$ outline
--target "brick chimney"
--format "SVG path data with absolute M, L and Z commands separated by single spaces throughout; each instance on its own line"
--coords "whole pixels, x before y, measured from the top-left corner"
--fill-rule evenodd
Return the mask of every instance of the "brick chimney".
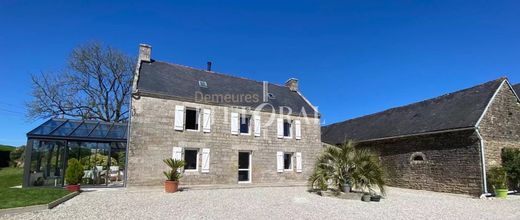
M 291 78 L 286 81 L 285 86 L 289 88 L 292 91 L 298 91 L 298 79 L 294 78 Z
M 139 60 L 147 62 L 150 62 L 151 60 L 151 46 L 147 44 L 140 44 L 139 47 Z

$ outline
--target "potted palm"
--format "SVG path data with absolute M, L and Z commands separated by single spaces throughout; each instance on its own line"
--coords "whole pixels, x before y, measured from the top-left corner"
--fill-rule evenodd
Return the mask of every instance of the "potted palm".
M 183 175 L 179 172 L 180 168 L 184 167 L 185 163 L 183 160 L 178 160 L 170 158 L 167 159 L 163 160 L 164 162 L 171 170 L 163 172 L 167 179 L 165 182 L 165 192 L 169 193 L 173 193 L 177 191 L 178 190 L 179 180 L 182 176 Z
M 371 191 L 376 187 L 380 190 L 382 194 L 385 194 L 384 172 L 378 157 L 370 151 L 364 148 L 356 148 L 354 143 L 350 141 L 338 146 L 332 145 L 326 145 L 322 154 L 318 158 L 314 170 L 309 179 L 309 184 L 311 189 L 320 189 L 318 190 L 328 189 L 329 185 L 339 191 L 349 192 L 351 188 L 363 190 L 367 189 Z M 369 196 L 365 199 L 370 200 L 370 193 L 365 193 Z
M 71 192 L 79 191 L 80 187 L 79 183 L 80 183 L 84 174 L 82 164 L 76 159 L 71 159 L 68 161 L 68 165 L 66 171 L 65 177 L 67 184 L 66 189 Z
M 505 169 L 503 167 L 499 166 L 495 166 L 490 169 L 488 173 L 488 180 L 494 190 L 496 198 L 507 198 L 508 189 L 507 182 L 507 173 Z

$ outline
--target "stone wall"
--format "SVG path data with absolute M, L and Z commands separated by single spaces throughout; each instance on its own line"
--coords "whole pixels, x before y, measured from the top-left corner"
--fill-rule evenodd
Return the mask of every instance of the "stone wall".
M 479 125 L 479 129 L 484 140 L 486 168 L 489 169 L 489 167 L 499 165 L 501 164 L 501 151 L 504 147 L 511 148 L 520 148 L 520 104 L 510 87 L 505 82 L 498 92 Z
M 367 147 L 373 150 L 379 154 L 387 175 L 386 179 L 389 186 L 443 192 L 469 194 L 477 196 L 482 193 L 482 189 L 480 155 L 480 144 L 475 132 L 472 130 L 467 131 L 462 131 L 410 137 L 370 142 L 363 142 L 358 145 L 360 147 Z M 412 157 L 416 155 L 420 155 L 424 156 L 424 161 L 414 161 Z
M 159 98 L 143 96 L 132 101 L 132 110 L 131 129 L 128 162 L 128 177 L 127 181 L 129 186 L 142 185 L 162 185 L 165 178 L 162 172 L 168 168 L 161 161 L 166 158 L 171 158 L 173 147 L 198 148 L 200 156 L 202 148 L 210 148 L 210 168 L 209 173 L 201 173 L 199 156 L 199 171 L 193 172 L 186 172 L 181 180 L 183 185 L 208 184 L 236 184 L 238 174 L 238 151 L 252 151 L 252 183 L 275 184 L 305 183 L 313 168 L 315 158 L 321 150 L 321 142 L 319 118 L 301 119 L 302 140 L 290 139 L 278 139 L 276 131 L 276 119 L 270 118 L 271 114 L 266 112 L 261 112 L 262 130 L 261 137 L 256 137 L 252 135 L 232 135 L 230 131 L 230 115 L 231 111 L 241 112 L 238 110 L 223 106 L 206 105 Z M 176 105 L 195 108 L 208 108 L 212 110 L 212 124 L 210 133 L 204 133 L 200 131 L 174 131 L 174 114 Z M 297 173 L 295 168 L 296 164 L 294 159 L 294 171 L 276 172 L 276 151 L 293 152 L 302 152 L 303 172 Z M 292 115 L 291 119 L 299 118 Z

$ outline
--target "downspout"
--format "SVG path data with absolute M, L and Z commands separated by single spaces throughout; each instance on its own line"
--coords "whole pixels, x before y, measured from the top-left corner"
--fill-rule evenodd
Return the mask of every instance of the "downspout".
M 485 149 L 484 145 L 484 141 L 479 131 L 479 128 L 477 127 L 476 126 L 475 130 L 480 142 L 480 146 L 481 168 L 482 169 L 481 171 L 483 186 L 483 191 L 484 191 L 482 195 L 486 196 L 491 195 L 488 193 L 487 184 L 486 165 L 485 158 L 485 153 L 484 149 Z

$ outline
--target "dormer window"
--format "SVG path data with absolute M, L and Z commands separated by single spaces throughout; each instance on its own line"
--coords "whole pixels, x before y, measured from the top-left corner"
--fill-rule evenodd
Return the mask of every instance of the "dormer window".
M 207 82 L 205 81 L 198 81 L 199 87 L 203 88 L 207 88 Z

